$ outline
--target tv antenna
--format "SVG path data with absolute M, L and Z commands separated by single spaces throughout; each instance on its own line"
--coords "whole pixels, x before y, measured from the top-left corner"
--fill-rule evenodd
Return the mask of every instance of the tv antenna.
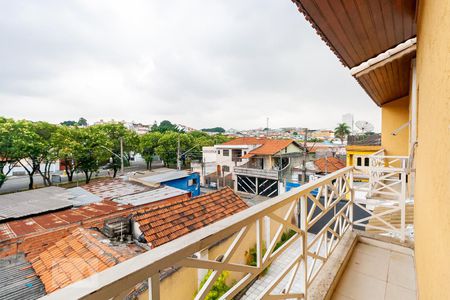
M 363 133 L 373 132 L 374 128 L 374 126 L 370 123 L 366 121 L 356 121 L 355 124 L 357 128 L 361 130 L 362 134 Z

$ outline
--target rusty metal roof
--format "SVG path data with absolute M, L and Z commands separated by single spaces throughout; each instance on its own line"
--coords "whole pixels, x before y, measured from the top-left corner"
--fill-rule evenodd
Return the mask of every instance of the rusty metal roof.
M 37 233 L 87 220 L 97 217 L 108 215 L 112 213 L 121 211 L 132 208 L 132 206 L 117 203 L 110 201 L 104 201 L 97 203 L 95 203 L 78 208 L 64 210 L 18 220 L 15 220 L 0 224 L 0 241 L 8 240 L 12 238 L 18 237 L 30 234 Z

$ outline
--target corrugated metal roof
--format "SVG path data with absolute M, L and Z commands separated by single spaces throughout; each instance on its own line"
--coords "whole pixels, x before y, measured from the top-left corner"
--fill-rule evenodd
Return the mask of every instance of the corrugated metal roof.
M 112 179 L 97 180 L 85 185 L 83 185 L 82 188 L 91 193 L 96 195 L 100 197 L 104 200 L 110 200 L 119 197 L 123 196 L 142 192 L 146 191 L 150 189 L 149 187 L 138 183 L 126 180 L 119 178 L 114 178 Z
M 138 178 L 138 181 L 148 183 L 161 183 L 177 179 L 184 178 L 190 175 L 189 173 L 185 171 L 181 171 L 173 170 L 174 171 L 162 172 L 154 175 L 143 177 Z
M 72 203 L 69 199 L 69 194 L 65 189 L 57 187 L 48 187 L 39 189 L 15 193 L 0 195 L 0 221 L 18 218 L 61 209 L 71 207 Z
M 71 200 L 74 206 L 78 206 L 87 205 L 87 204 L 101 202 L 102 198 L 80 187 L 75 187 L 73 188 L 67 189 L 67 193 L 68 191 L 70 195 L 70 202 Z
M 36 274 L 30 263 L 26 261 L 23 254 L 19 254 L 0 259 L 0 299 L 22 300 L 33 299 L 37 299 L 45 295 L 45 290 L 43 284 Z
M 175 188 L 169 186 L 165 186 L 160 188 L 153 190 L 137 194 L 120 197 L 113 200 L 115 202 L 123 204 L 129 204 L 135 206 L 137 206 L 162 200 L 170 198 L 189 193 L 188 191 L 183 190 Z

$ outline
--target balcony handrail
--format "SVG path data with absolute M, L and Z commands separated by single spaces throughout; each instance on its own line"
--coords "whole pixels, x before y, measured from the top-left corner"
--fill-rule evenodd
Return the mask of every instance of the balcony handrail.
M 347 167 L 316 180 L 281 195 L 277 196 L 222 220 L 197 230 L 151 250 L 127 260 L 113 267 L 109 268 L 90 277 L 74 283 L 41 298 L 46 300 L 61 299 L 108 299 L 117 296 L 121 291 L 132 288 L 144 280 L 154 277 L 161 270 L 176 265 L 181 260 L 193 254 L 234 234 L 251 223 L 259 220 L 302 196 L 307 195 L 324 184 L 338 178 L 351 171 L 354 167 Z
M 354 167 L 347 167 L 340 170 L 249 208 L 227 218 L 190 233 L 87 278 L 77 282 L 43 297 L 43 299 L 117 299 L 126 296 L 129 290 L 145 280 L 149 280 L 149 293 L 153 300 L 159 300 L 160 271 L 173 266 L 208 269 L 214 270 L 194 299 L 204 299 L 223 269 L 243 273 L 243 277 L 223 295 L 220 299 L 230 299 L 254 280 L 280 255 L 297 240 L 301 241 L 300 247 L 295 247 L 298 251 L 296 258 L 290 262 L 287 271 L 282 273 L 261 292 L 261 298 L 268 296 L 275 299 L 298 298 L 307 298 L 308 289 L 346 232 L 355 225 L 370 228 L 365 222 L 371 218 L 382 220 L 384 213 L 371 212 L 366 206 L 354 200 L 353 175 Z M 256 267 L 230 262 L 231 257 L 252 226 L 256 229 Z M 220 261 L 193 258 L 194 254 L 215 244 L 234 236 L 234 239 Z M 268 218 L 276 222 L 278 229 L 268 242 L 265 254 L 262 247 L 264 230 L 263 221 Z M 290 291 L 297 272 L 289 274 L 289 270 L 298 270 L 303 276 L 303 291 Z M 307 238 L 313 226 L 328 215 L 330 211 L 334 211 L 333 216 L 322 225 L 312 239 Z M 288 229 L 294 230 L 294 235 L 275 251 L 274 248 L 282 233 Z M 288 285 L 281 294 L 270 294 L 283 278 L 290 277 Z M 357 206 L 366 211 L 371 216 L 358 220 L 353 220 L 353 209 Z M 386 225 L 375 229 L 390 233 L 393 227 L 383 221 Z M 404 200 L 399 207 L 402 212 L 402 235 L 404 232 Z M 299 226 L 293 223 L 291 218 L 298 213 Z M 284 210 L 283 215 L 279 217 L 280 209 Z

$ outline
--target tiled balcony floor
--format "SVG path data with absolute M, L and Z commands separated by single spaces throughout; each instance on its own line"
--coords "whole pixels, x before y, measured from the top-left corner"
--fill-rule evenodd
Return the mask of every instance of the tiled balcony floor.
M 413 256 L 388 249 L 378 247 L 360 242 L 355 247 L 354 251 L 333 295 L 332 299 L 353 299 L 357 300 L 362 299 L 400 299 L 404 300 L 411 299 L 416 299 L 415 269 Z

